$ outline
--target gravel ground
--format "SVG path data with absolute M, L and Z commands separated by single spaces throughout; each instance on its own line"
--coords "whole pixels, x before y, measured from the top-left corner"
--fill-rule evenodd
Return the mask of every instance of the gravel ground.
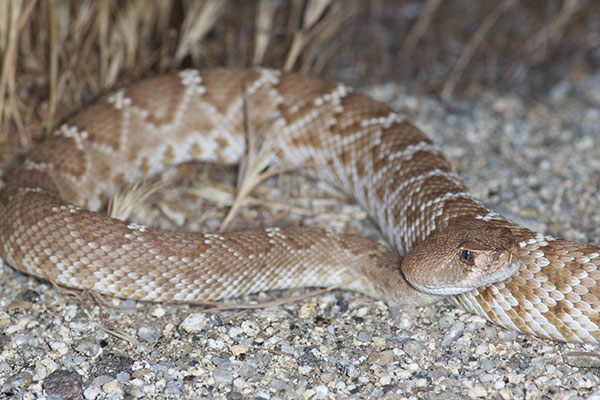
M 431 307 L 407 309 L 373 300 L 351 292 L 333 291 L 300 301 L 263 309 L 204 313 L 200 307 L 185 305 L 150 305 L 118 300 L 101 301 L 89 296 L 71 294 L 3 267 L 0 282 L 0 398 L 76 398 L 97 399 L 142 398 L 274 398 L 414 398 L 437 399 L 474 398 L 515 398 L 600 399 L 599 347 L 548 342 L 505 330 L 443 302 Z M 488 92 L 476 101 L 448 104 L 432 98 L 416 96 L 392 84 L 365 89 L 405 113 L 440 144 L 473 191 L 496 210 L 527 227 L 573 240 L 600 243 L 600 157 L 600 74 L 554 87 L 548 96 L 536 101 Z M 372 236 L 375 232 L 357 207 L 341 204 L 335 191 L 300 177 L 287 175 L 273 179 L 266 188 L 278 196 L 289 187 L 294 207 L 312 210 L 302 223 L 360 231 Z M 235 302 L 254 303 L 308 293 L 303 289 L 249 296 Z M 261 218 L 267 213 L 251 207 L 247 215 Z M 296 223 L 303 213 L 291 213 L 286 223 Z M 204 219 L 208 227 L 218 218 L 218 213 Z M 307 192 L 318 200 L 310 200 L 301 195 Z

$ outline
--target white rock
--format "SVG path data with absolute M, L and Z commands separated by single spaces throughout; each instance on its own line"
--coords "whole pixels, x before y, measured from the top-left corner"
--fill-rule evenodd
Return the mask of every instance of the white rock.
M 188 315 L 185 319 L 180 325 L 180 329 L 190 333 L 198 332 L 204 330 L 207 326 L 209 322 L 209 318 L 207 317 L 205 313 L 196 313 Z

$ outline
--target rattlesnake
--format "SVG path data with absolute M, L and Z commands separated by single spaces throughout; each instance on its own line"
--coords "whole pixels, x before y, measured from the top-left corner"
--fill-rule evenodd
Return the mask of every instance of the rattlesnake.
M 0 200 L 0 252 L 5 261 L 20 270 L 67 287 L 91 289 L 107 295 L 150 301 L 199 301 L 238 296 L 250 292 L 295 286 L 327 286 L 349 281 L 345 286 L 382 299 L 424 305 L 449 294 L 451 301 L 506 328 L 555 340 L 592 343 L 600 342 L 600 248 L 559 240 L 515 225 L 492 211 L 469 193 L 439 149 L 426 135 L 387 106 L 341 85 L 265 69 L 255 70 L 212 69 L 203 71 L 190 70 L 149 80 L 119 91 L 81 111 L 37 146 L 11 174 Z M 278 166 L 303 166 L 305 172 L 340 187 L 368 211 L 392 249 L 351 235 L 335 234 L 324 230 L 293 228 L 202 235 L 193 233 L 171 232 L 115 220 L 97 213 L 119 186 L 162 171 L 166 166 L 194 159 L 229 164 L 237 163 L 245 154 L 247 128 L 260 133 L 263 162 Z M 413 272 L 400 272 L 399 264 L 414 266 Z

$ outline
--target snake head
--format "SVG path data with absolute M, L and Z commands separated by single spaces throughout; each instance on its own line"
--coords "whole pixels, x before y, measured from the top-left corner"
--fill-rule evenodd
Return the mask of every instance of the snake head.
M 401 268 L 406 280 L 417 290 L 425 293 L 441 295 L 452 295 L 464 293 L 479 287 L 486 286 L 509 278 L 517 273 L 520 266 L 520 258 L 518 244 L 509 228 L 500 227 L 479 219 L 461 219 L 450 223 L 445 229 L 434 232 L 407 254 L 402 263 Z

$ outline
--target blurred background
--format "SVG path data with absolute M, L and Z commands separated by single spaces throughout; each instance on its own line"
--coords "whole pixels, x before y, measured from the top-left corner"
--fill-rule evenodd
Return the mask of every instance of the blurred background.
M 2 60 L 0 76 L 0 168 L 4 169 L 14 161 L 14 156 L 29 148 L 40 136 L 76 110 L 113 88 L 150 76 L 187 67 L 226 66 L 267 66 L 342 81 L 357 86 L 393 81 L 415 92 L 439 95 L 445 102 L 458 97 L 472 98 L 487 90 L 508 91 L 534 98 L 545 93 L 561 80 L 576 81 L 600 67 L 600 2 L 593 0 L 379 0 L 363 1 L 341 0 L 197 0 L 132 0 L 124 1 L 14 0 L 0 2 L 0 52 Z

